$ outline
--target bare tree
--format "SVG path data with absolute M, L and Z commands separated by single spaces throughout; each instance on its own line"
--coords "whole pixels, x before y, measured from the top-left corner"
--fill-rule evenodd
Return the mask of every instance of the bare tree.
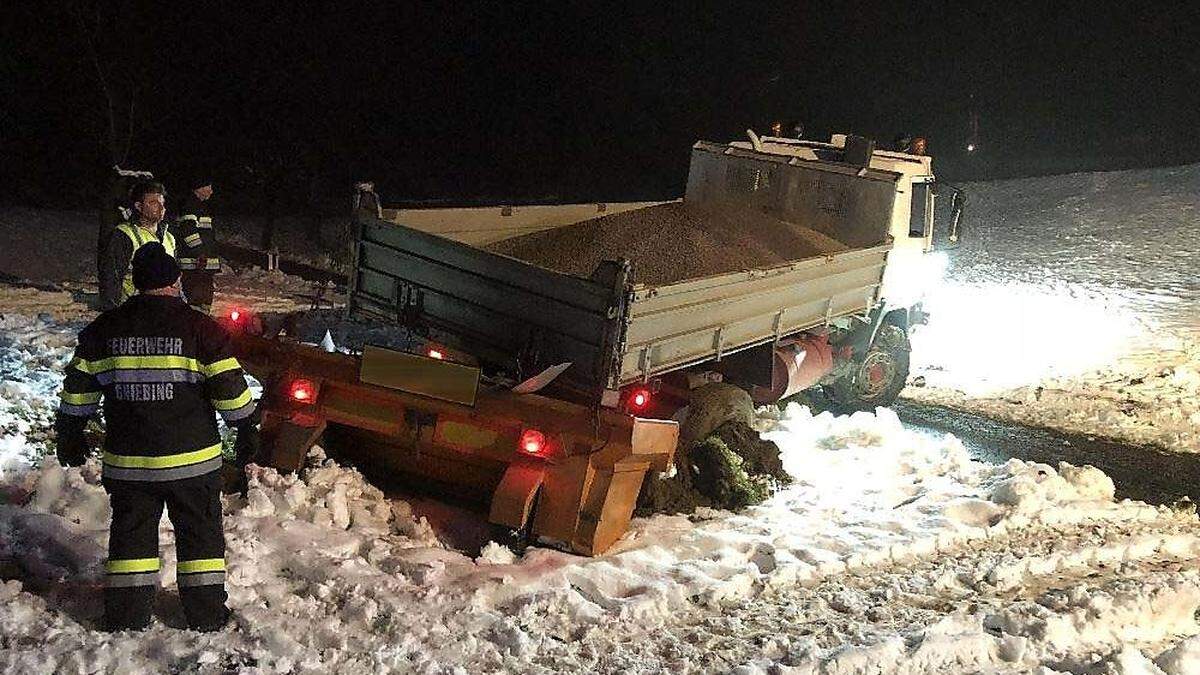
M 82 55 L 91 71 L 104 103 L 105 145 L 109 158 L 113 164 L 123 164 L 128 160 L 135 134 L 137 106 L 140 89 L 135 70 L 129 67 L 127 61 L 102 49 L 101 44 L 103 36 L 116 33 L 117 18 L 113 14 L 112 4 L 104 1 L 72 0 L 66 3 L 66 7 L 77 30 L 83 50 Z

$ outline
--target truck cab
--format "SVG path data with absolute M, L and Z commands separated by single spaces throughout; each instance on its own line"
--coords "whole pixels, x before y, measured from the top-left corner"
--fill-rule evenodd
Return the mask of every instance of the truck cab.
M 892 247 L 882 285 L 882 294 L 892 306 L 914 306 L 922 301 L 925 290 L 941 279 L 947 259 L 938 249 L 957 245 L 964 197 L 959 189 L 936 180 L 930 156 L 876 148 L 872 142 L 869 146 L 870 168 L 892 172 L 899 175 L 889 233 L 892 239 Z M 843 161 L 847 156 L 847 134 L 833 134 L 829 142 L 775 137 L 752 137 L 750 141 L 732 144 L 762 152 L 796 157 L 807 160 Z M 938 197 L 950 198 L 950 207 L 944 212 L 944 221 L 935 221 Z

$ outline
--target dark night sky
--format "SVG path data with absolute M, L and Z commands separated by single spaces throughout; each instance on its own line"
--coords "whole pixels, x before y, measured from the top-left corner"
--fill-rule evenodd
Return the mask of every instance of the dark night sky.
M 279 165 L 291 192 L 302 192 L 306 170 L 340 196 L 353 176 L 374 176 L 387 200 L 617 199 L 673 196 L 681 192 L 692 140 L 739 138 L 747 125 L 764 130 L 774 118 L 801 118 L 813 137 L 846 130 L 890 141 L 900 130 L 927 136 L 942 173 L 957 177 L 1014 175 L 1200 161 L 1200 62 L 1194 46 L 1200 36 L 1200 2 L 1165 9 L 1139 3 L 990 3 L 977 10 L 967 3 L 696 2 L 686 3 L 358 3 L 340 2 L 138 3 L 104 2 L 101 53 L 140 86 L 138 128 L 129 164 L 153 169 L 169 178 L 207 162 L 229 183 L 246 180 L 233 167 Z M 103 101 L 66 1 L 7 8 L 0 52 L 0 143 L 4 156 L 2 200 L 38 203 L 56 199 L 83 203 L 105 161 Z M 963 151 L 972 110 L 978 115 L 981 152 L 968 157 Z

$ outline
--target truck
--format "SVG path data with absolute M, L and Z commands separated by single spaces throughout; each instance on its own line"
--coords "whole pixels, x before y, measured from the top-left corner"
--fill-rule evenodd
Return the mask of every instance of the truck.
M 904 268 L 923 265 L 934 246 L 934 178 L 929 157 L 875 149 L 865 137 L 835 136 L 829 143 L 760 137 L 750 132 L 748 142 L 695 142 L 683 202 L 800 223 L 842 243 L 837 252 L 772 265 L 657 284 L 637 282 L 629 259 L 605 260 L 587 277 L 563 273 L 484 249 L 489 242 L 564 226 L 597 214 L 653 207 L 656 203 L 383 211 L 358 217 L 344 320 L 367 336 L 338 349 L 315 347 L 294 320 L 257 321 L 236 310 L 228 319 L 244 367 L 263 383 L 263 440 L 270 463 L 283 471 L 298 469 L 310 447 L 322 440 L 342 457 L 379 467 L 420 487 L 481 505 L 490 522 L 526 541 L 535 540 L 586 555 L 602 554 L 627 531 L 641 486 L 671 470 L 680 429 L 674 418 L 696 388 L 718 380 L 744 388 L 759 405 L 781 400 L 812 387 L 822 387 L 837 404 L 858 410 L 891 403 L 903 388 L 908 371 L 909 332 L 927 319 Z M 956 232 L 961 203 L 952 211 L 951 226 Z

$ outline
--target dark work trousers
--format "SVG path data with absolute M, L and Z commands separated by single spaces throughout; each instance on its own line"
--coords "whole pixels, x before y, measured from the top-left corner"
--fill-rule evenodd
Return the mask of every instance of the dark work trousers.
M 182 270 L 181 275 L 182 287 L 187 303 L 194 308 L 207 314 L 211 309 L 215 293 L 215 272 L 204 270 Z
M 180 597 L 189 626 L 197 630 L 216 630 L 228 620 L 225 585 L 224 542 L 220 496 L 220 471 L 198 477 L 160 482 L 105 481 L 113 511 L 109 544 L 109 559 L 106 564 L 105 621 L 107 630 L 140 629 L 148 625 L 159 580 L 159 557 L 158 530 L 164 504 L 175 531 Z

